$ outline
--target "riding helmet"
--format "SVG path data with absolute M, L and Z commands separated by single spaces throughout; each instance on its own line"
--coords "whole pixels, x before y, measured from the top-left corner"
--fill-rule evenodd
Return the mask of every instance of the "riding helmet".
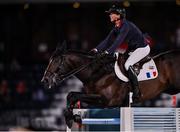
M 113 6 L 108 9 L 110 10 L 104 11 L 109 14 L 114 13 L 120 14 L 124 19 L 126 15 L 126 10 L 123 8 L 121 8 L 115 5 L 111 5 Z

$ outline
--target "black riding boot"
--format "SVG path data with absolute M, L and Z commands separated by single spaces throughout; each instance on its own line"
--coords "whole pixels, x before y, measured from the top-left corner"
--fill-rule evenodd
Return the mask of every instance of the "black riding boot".
M 139 85 L 136 73 L 135 73 L 133 68 L 131 65 L 128 70 L 128 74 L 131 85 L 132 87 L 133 95 L 132 99 L 133 97 L 133 102 L 138 102 L 138 100 L 141 96 L 141 91 L 140 93 Z

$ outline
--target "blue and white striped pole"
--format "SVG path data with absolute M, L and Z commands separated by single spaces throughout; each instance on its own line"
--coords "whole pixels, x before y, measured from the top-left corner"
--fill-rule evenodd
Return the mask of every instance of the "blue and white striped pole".
M 90 118 L 92 119 L 88 118 L 84 118 L 86 119 L 82 119 L 82 124 L 87 125 L 119 125 L 120 123 L 120 118 L 108 118 L 104 119 L 106 118 L 102 119 L 104 118 L 100 119 L 96 118 Z

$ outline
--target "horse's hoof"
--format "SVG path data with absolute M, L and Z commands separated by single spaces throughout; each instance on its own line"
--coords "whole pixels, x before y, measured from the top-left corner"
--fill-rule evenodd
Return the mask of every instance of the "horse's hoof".
M 67 109 L 65 111 L 64 109 L 64 114 L 66 125 L 70 128 L 71 128 L 74 120 L 73 116 L 73 112 L 71 110 Z
M 71 129 L 72 127 L 72 125 L 74 121 L 72 120 L 66 120 L 66 125 L 69 126 L 67 127 Z

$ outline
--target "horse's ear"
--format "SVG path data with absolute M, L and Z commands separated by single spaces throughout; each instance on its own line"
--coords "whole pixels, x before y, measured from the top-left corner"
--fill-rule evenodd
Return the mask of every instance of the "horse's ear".
M 59 42 L 56 48 L 56 50 L 63 52 L 65 52 L 67 49 L 67 45 L 65 39 L 61 45 Z

